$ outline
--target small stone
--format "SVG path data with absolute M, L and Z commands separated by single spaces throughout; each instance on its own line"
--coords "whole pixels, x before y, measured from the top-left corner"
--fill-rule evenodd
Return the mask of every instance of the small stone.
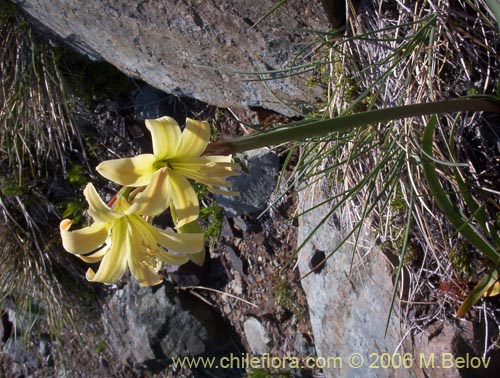
M 241 216 L 238 216 L 234 218 L 234 223 L 235 227 L 244 233 L 246 233 L 248 230 L 248 226 L 242 218 Z
M 241 275 L 237 272 L 236 271 L 234 275 L 234 279 L 229 285 L 235 295 L 242 295 L 243 292 Z
M 243 263 L 240 257 L 238 256 L 233 248 L 227 245 L 225 245 L 223 249 L 225 253 L 225 256 L 230 263 L 232 268 L 237 272 L 241 274 L 244 274 L 243 269 Z
M 233 230 L 226 217 L 224 217 L 222 221 L 221 228 L 221 238 L 232 238 L 234 237 L 234 233 Z
M 50 353 L 50 346 L 48 341 L 46 340 L 41 340 L 39 344 L 38 351 L 41 357 L 47 357 Z
M 253 354 L 258 355 L 262 355 L 271 351 L 272 343 L 267 331 L 264 327 L 256 318 L 250 317 L 244 322 L 243 326 L 246 338 L 250 348 Z
M 229 304 L 226 303 L 223 307 L 223 311 L 225 315 L 229 315 L 232 311 L 232 310 L 229 305 Z

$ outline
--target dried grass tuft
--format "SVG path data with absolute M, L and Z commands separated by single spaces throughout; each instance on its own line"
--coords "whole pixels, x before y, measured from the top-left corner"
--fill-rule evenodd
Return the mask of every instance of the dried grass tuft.
M 409 286 L 402 290 L 399 299 L 405 313 L 403 317 L 409 329 L 417 332 L 436 320 L 453 319 L 461 302 L 472 289 L 489 265 L 489 261 L 460 235 L 438 208 L 428 188 L 421 164 L 421 143 L 423 130 L 430 117 L 423 117 L 374 125 L 345 134 L 310 142 L 301 146 L 301 157 L 296 171 L 299 179 L 307 178 L 309 186 L 321 178 L 326 178 L 325 194 L 337 193 L 330 203 L 348 222 L 342 225 L 348 234 L 360 222 L 366 224 L 369 219 L 377 239 L 386 251 L 403 259 L 404 270 L 410 274 Z M 329 77 L 326 89 L 329 98 L 324 110 L 329 117 L 376 108 L 442 100 L 465 95 L 495 94 L 499 72 L 498 35 L 496 22 L 482 0 L 459 1 L 433 0 L 429 1 L 402 1 L 348 2 L 347 24 L 343 35 L 336 34 L 322 40 L 323 70 Z M 489 119 L 489 114 L 440 115 L 433 157 L 450 164 L 435 164 L 443 185 L 460 211 L 475 222 L 473 210 L 469 208 L 454 174 L 456 169 L 477 202 L 485 210 L 487 228 L 498 231 L 498 220 L 500 197 L 498 174 L 500 154 L 500 132 L 497 119 Z M 498 309 L 487 300 L 477 305 L 469 315 L 473 317 L 484 316 L 500 327 Z M 487 339 L 485 351 L 495 346 Z

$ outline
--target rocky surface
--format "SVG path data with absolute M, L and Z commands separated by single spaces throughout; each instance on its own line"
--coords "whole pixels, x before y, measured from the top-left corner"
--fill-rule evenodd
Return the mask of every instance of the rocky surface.
M 263 355 L 271 351 L 271 340 L 265 328 L 255 317 L 250 317 L 244 322 L 243 326 L 247 342 L 251 351 L 254 355 Z
M 329 22 L 321 1 L 292 0 L 279 9 L 267 20 L 252 28 L 257 21 L 276 5 L 275 1 L 269 0 L 254 2 L 243 0 L 227 0 L 212 2 L 188 0 L 183 1 L 131 2 L 116 0 L 84 2 L 69 2 L 61 0 L 14 0 L 33 18 L 72 45 L 91 57 L 108 61 L 131 76 L 140 78 L 157 88 L 173 94 L 191 97 L 222 107 L 264 107 L 290 115 L 290 108 L 283 103 L 301 110 L 302 106 L 311 105 L 322 93 L 317 87 L 306 87 L 304 78 L 298 76 L 265 82 L 247 80 L 260 78 L 256 75 L 241 74 L 237 72 L 258 72 L 286 69 L 308 62 L 302 58 L 310 53 L 310 49 L 302 50 L 311 39 L 311 35 L 292 29 L 297 28 L 325 31 L 330 29 Z M 280 74 L 273 73 L 269 78 L 278 79 Z
M 342 365 L 332 363 L 330 367 L 326 365 L 323 371 L 325 377 L 430 377 L 436 378 L 491 377 L 500 362 L 500 351 L 490 351 L 483 360 L 485 335 L 490 331 L 492 340 L 499 336 L 496 329 L 487 330 L 487 322 L 473 322 L 466 320 L 430 320 L 426 329 L 408 329 L 408 320 L 401 308 L 400 291 L 396 297 L 391 311 L 394 266 L 398 263 L 393 256 L 382 252 L 368 232 L 363 229 L 355 251 L 353 238 L 338 247 L 353 225 L 340 214 L 336 213 L 329 215 L 328 203 L 299 217 L 298 238 L 299 245 L 308 237 L 322 219 L 327 219 L 301 250 L 298 265 L 302 278 L 302 285 L 306 295 L 316 351 L 319 358 L 340 357 Z M 321 181 L 299 193 L 299 201 L 305 210 L 326 199 Z M 353 369 L 352 363 L 360 365 Z
M 172 284 L 167 283 L 151 288 L 141 288 L 133 280 L 122 289 L 116 291 L 106 304 L 103 313 L 103 321 L 106 337 L 117 358 L 124 364 L 131 364 L 136 371 L 146 370 L 158 372 L 173 362 L 171 358 L 182 357 L 205 356 L 211 357 L 233 354 L 240 354 L 234 333 L 229 326 L 225 324 L 218 314 L 205 303 L 185 293 L 176 292 Z
M 500 350 L 497 349 L 485 356 L 483 343 L 486 331 L 485 324 L 477 323 L 465 320 L 455 323 L 444 321 L 438 321 L 430 325 L 422 334 L 414 336 L 414 349 L 411 354 L 415 356 L 417 378 L 453 378 L 457 377 L 468 378 L 490 378 L 500 369 Z M 445 369 L 432 369 L 432 360 L 437 367 L 442 365 Z M 426 359 L 425 363 L 417 363 L 420 358 Z M 457 365 L 454 361 L 461 361 Z
M 298 240 L 299 245 L 307 238 L 321 220 L 327 216 L 326 220 L 300 252 L 298 265 L 302 278 L 301 282 L 307 297 L 312 328 L 314 333 L 316 350 L 319 357 L 340 357 L 344 363 L 342 370 L 333 365 L 322 370 L 326 377 L 387 377 L 398 373 L 391 369 L 372 369 L 367 362 L 373 360 L 372 354 L 405 352 L 398 348 L 404 333 L 400 326 L 397 303 L 394 310 L 390 312 L 392 288 L 392 271 L 384 256 L 371 239 L 365 234 L 359 242 L 357 251 L 352 248 L 353 244 L 349 242 L 338 247 L 345 235 L 341 230 L 341 223 L 333 221 L 342 215 L 328 216 L 328 203 L 307 213 L 299 218 Z M 321 202 L 326 198 L 318 185 L 302 190 L 299 201 L 305 210 Z M 360 368 L 351 368 L 347 366 L 348 359 L 356 353 Z M 386 333 L 386 322 L 390 315 Z
M 227 180 L 232 183 L 230 189 L 233 191 L 240 192 L 238 196 L 233 197 L 218 195 L 215 196 L 218 202 L 225 210 L 227 217 L 237 217 L 244 214 L 256 216 L 265 211 L 270 204 L 271 198 L 276 186 L 279 172 L 279 158 L 274 152 L 267 148 L 255 149 L 236 156 L 242 167 L 242 175 L 231 177 Z M 239 227 L 247 227 L 239 220 L 235 220 L 243 226 Z

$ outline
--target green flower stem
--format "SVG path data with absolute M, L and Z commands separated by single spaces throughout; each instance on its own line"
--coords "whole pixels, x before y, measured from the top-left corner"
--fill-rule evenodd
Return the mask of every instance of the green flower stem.
M 345 132 L 357 127 L 386 122 L 398 119 L 435 114 L 468 111 L 483 111 L 500 113 L 500 104 L 495 97 L 483 97 L 479 98 L 461 98 L 452 100 L 400 106 L 390 108 L 374 110 L 361 113 L 323 120 L 309 120 L 294 124 L 276 128 L 269 131 L 253 135 L 239 137 L 226 141 L 217 143 L 217 152 L 223 154 L 234 154 L 267 146 L 276 145 L 287 142 L 322 136 L 335 132 Z

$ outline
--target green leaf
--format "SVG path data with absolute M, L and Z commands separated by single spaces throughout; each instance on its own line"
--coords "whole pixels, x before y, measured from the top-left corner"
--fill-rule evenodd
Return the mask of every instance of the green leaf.
M 422 163 L 425 176 L 435 202 L 454 227 L 476 248 L 485 254 L 493 263 L 498 264 L 500 261 L 500 254 L 491 244 L 481 232 L 471 224 L 469 220 L 462 216 L 459 210 L 451 201 L 441 185 L 435 166 L 427 156 L 432 157 L 433 136 L 437 121 L 435 114 L 429 121 L 424 131 L 422 142 L 422 149 L 424 153 L 422 157 Z
M 498 26 L 500 32 L 500 4 L 498 0 L 486 0 L 486 2 L 493 14 L 496 19 Z
M 458 310 L 456 314 L 457 317 L 460 318 L 464 316 L 472 306 L 478 302 L 487 290 L 491 288 L 499 278 L 499 268 L 494 268 L 482 278 L 476 286 L 464 301 Z

